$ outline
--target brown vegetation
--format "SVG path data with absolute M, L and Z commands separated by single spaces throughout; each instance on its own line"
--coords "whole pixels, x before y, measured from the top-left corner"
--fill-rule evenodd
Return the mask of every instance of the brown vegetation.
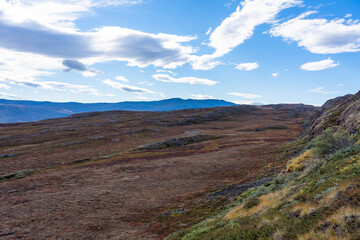
M 232 201 L 230 188 L 225 188 L 235 184 L 241 184 L 268 176 L 270 178 L 284 167 L 286 159 L 279 157 L 283 150 L 281 146 L 290 140 L 295 139 L 301 130 L 300 123 L 311 114 L 314 108 L 302 105 L 276 105 L 256 107 L 239 106 L 207 109 L 197 109 L 168 112 L 131 112 L 121 111 L 80 114 L 67 118 L 17 124 L 4 124 L 0 126 L 0 154 L 6 156 L 0 160 L 0 239 L 159 239 L 176 230 L 182 229 L 216 213 L 223 203 Z M 143 145 L 196 135 L 221 136 L 172 147 L 145 149 L 134 151 L 130 150 Z M 265 208 L 268 204 L 266 199 L 260 198 L 259 208 Z

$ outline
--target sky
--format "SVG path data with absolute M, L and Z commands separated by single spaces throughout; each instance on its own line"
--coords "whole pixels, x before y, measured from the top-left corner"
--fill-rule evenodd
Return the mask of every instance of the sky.
M 0 0 L 0 98 L 62 102 L 98 102 L 149 101 L 180 97 L 186 99 L 221 99 L 240 104 L 300 103 L 321 105 L 327 100 L 341 95 L 357 93 L 360 89 L 360 0 L 163 0 Z

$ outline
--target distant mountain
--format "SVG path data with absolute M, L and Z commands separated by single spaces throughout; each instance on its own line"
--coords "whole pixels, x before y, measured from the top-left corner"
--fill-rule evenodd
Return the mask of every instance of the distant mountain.
M 77 113 L 100 111 L 122 110 L 137 111 L 168 111 L 184 109 L 213 107 L 228 106 L 236 105 L 236 104 L 222 100 L 211 99 L 207 100 L 199 100 L 189 99 L 185 100 L 180 98 L 174 98 L 165 100 L 144 102 L 130 102 L 108 103 L 85 103 L 69 102 L 65 103 L 47 102 L 12 100 L 6 100 L 0 99 L 0 122 L 3 123 L 22 122 L 35 121 L 46 119 L 64 117 Z

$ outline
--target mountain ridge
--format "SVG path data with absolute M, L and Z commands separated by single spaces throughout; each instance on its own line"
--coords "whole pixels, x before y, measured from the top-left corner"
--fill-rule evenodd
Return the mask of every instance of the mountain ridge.
M 90 103 L 68 102 L 31 101 L 29 100 L 10 100 L 0 99 L 0 122 L 5 123 L 22 122 L 35 121 L 53 118 L 66 117 L 73 114 L 88 112 L 101 111 L 123 110 L 132 111 L 166 111 L 186 109 L 211 107 L 232 106 L 237 105 L 228 101 L 213 99 L 200 100 L 192 99 L 171 98 L 157 101 L 129 101 L 113 103 Z

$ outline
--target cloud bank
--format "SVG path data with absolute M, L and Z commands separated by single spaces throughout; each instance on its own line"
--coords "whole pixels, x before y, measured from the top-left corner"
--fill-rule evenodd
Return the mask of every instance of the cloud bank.
M 311 11 L 303 14 L 295 18 L 280 24 L 279 24 L 269 31 L 271 35 L 277 37 L 283 37 L 284 39 L 297 42 L 298 46 L 303 47 L 310 52 L 320 54 L 334 54 L 348 52 L 360 52 L 360 23 L 351 19 L 338 19 L 330 20 L 319 18 L 310 19 L 307 17 L 318 12 Z

